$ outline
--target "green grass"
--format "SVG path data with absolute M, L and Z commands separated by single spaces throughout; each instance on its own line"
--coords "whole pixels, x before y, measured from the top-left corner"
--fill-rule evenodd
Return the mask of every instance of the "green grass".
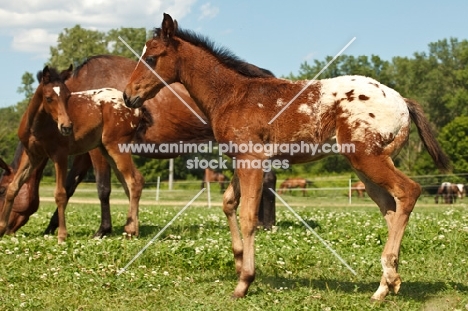
M 183 214 L 119 277 L 115 273 L 127 264 L 177 213 L 198 192 L 198 189 L 166 191 L 160 194 L 161 202 L 154 202 L 154 190 L 145 190 L 144 201 L 153 200 L 154 204 L 142 204 L 140 211 L 140 237 L 129 241 L 122 236 L 127 207 L 121 203 L 112 205 L 114 234 L 101 240 L 90 239 L 100 220 L 99 204 L 70 203 L 67 212 L 68 236 L 66 244 L 58 245 L 55 237 L 43 237 L 42 233 L 55 207 L 50 203 L 44 203 L 26 226 L 17 233 L 16 237 L 7 236 L 0 240 L 0 310 L 463 310 L 468 310 L 468 207 L 463 202 L 453 206 L 433 206 L 430 199 L 424 199 L 419 202 L 410 220 L 402 246 L 400 268 L 403 283 L 399 295 L 389 295 L 384 303 L 372 303 L 369 298 L 377 288 L 381 276 L 380 255 L 387 236 L 387 228 L 375 205 L 367 198 L 349 205 L 345 196 L 340 195 L 334 199 L 311 195 L 307 199 L 294 194 L 283 196 L 304 219 L 357 272 L 357 277 L 350 273 L 281 203 L 277 201 L 277 226 L 271 231 L 258 230 L 256 241 L 256 258 L 257 276 L 245 299 L 232 300 L 230 296 L 237 282 L 230 245 L 230 237 L 224 215 L 219 207 L 221 195 L 215 190 L 212 196 L 213 208 L 207 208 L 205 193 Z M 78 198 L 95 198 L 96 194 L 90 191 L 94 186 L 83 186 L 77 193 Z M 123 193 L 116 188 L 111 198 L 124 199 Z M 40 191 L 50 195 L 52 189 L 45 188 Z

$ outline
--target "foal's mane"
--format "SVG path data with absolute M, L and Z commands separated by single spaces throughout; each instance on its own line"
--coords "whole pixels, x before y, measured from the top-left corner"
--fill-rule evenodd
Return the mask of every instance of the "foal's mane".
M 258 78 L 263 78 L 274 77 L 273 73 L 267 69 L 261 68 L 246 62 L 237 56 L 227 48 L 218 46 L 206 36 L 197 33 L 193 31 L 177 28 L 175 34 L 179 38 L 208 52 L 225 65 L 230 68 L 247 77 Z M 161 29 L 155 27 L 153 36 L 155 37 L 160 35 Z

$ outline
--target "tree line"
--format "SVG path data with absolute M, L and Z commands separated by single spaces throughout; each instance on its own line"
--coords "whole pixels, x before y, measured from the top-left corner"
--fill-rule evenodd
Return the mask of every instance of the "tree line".
M 429 43 L 427 51 L 414 53 L 412 57 L 394 57 L 390 60 L 383 60 L 378 55 L 366 56 L 341 55 L 320 75 L 319 80 L 344 75 L 362 75 L 371 77 L 399 92 L 402 96 L 416 100 L 421 104 L 435 131 L 442 146 L 453 162 L 453 173 L 459 175 L 452 181 L 467 182 L 468 178 L 468 41 L 449 38 Z M 50 48 L 50 57 L 46 63 L 59 69 L 66 69 L 71 63 L 76 68 L 90 56 L 101 54 L 114 54 L 136 59 L 135 55 L 120 41 L 119 36 L 135 49 L 142 47 L 153 31 L 142 28 L 127 28 L 113 29 L 107 32 L 88 30 L 77 25 L 72 28 L 65 28 L 58 38 L 57 45 Z M 0 109 L 0 156 L 8 161 L 11 161 L 18 142 L 16 131 L 21 117 L 35 89 L 36 80 L 33 73 L 24 72 L 18 92 L 25 95 L 23 100 L 8 107 Z M 433 175 L 438 173 L 431 160 L 425 151 L 414 127 L 412 127 L 409 142 L 395 160 L 398 167 L 409 175 Z M 342 156 L 331 156 L 316 162 L 292 166 L 286 171 L 278 172 L 280 176 L 289 174 L 309 176 L 351 173 L 351 168 Z M 135 161 L 149 183 L 159 176 L 164 179 L 168 176 L 168 160 L 158 160 L 135 157 Z M 315 60 L 311 63 L 305 62 L 301 64 L 297 74 L 292 73 L 285 77 L 292 80 L 313 78 L 333 57 L 329 56 L 322 60 Z M 176 179 L 193 179 L 202 177 L 203 171 L 189 171 L 185 164 L 189 156 L 175 158 L 174 173 Z M 53 168 L 50 164 L 43 174 L 53 176 Z M 428 182 L 440 182 L 434 179 Z M 38 72 L 43 67 L 38 66 Z

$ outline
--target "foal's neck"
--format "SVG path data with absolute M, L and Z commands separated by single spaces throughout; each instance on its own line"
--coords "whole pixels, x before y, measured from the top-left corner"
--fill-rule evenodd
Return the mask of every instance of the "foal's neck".
M 18 135 L 20 139 L 23 143 L 28 140 L 31 132 L 31 128 L 33 127 L 35 119 L 41 107 L 43 94 L 42 85 L 40 85 L 36 90 L 31 99 L 27 108 L 22 117 L 18 131 Z
M 205 50 L 196 47 L 182 40 L 180 57 L 181 63 L 179 70 L 180 81 L 186 88 L 199 107 L 210 119 L 214 112 L 224 103 L 230 101 L 231 98 L 235 98 L 237 93 L 244 90 L 246 85 L 251 78 L 246 77 L 237 72 L 233 69 L 229 68 L 214 56 Z

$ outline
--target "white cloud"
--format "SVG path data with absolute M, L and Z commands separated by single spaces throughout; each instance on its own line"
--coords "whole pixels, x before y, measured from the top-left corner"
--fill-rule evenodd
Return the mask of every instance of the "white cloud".
M 200 11 L 201 9 L 201 14 L 199 18 L 199 20 L 205 19 L 206 18 L 210 19 L 215 17 L 219 12 L 219 8 L 211 5 L 209 2 L 202 5 Z
M 30 52 L 35 54 L 39 57 L 47 57 L 50 51 L 48 47 L 56 44 L 58 35 L 50 33 L 43 29 L 29 29 L 27 30 L 20 30 L 15 34 L 13 39 L 12 46 L 15 51 L 26 52 Z
M 196 0 L 135 0 L 131 1 L 125 0 L 80 0 L 70 1 L 48 0 L 18 0 L 5 2 L 0 9 L 0 35 L 13 38 L 11 48 L 16 51 L 32 51 L 36 54 L 48 54 L 50 45 L 55 45 L 58 34 L 62 32 L 64 28 L 71 28 L 78 24 L 83 28 L 104 31 L 124 27 L 143 27 L 149 29 L 159 26 L 164 12 L 169 13 L 172 17 L 180 20 L 189 13 Z

